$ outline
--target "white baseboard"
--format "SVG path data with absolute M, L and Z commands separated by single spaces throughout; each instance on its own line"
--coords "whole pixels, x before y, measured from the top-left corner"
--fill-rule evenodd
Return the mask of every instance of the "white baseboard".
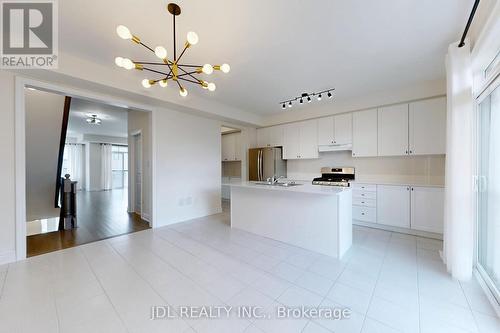
M 353 219 L 353 225 L 363 226 L 373 228 L 385 230 L 389 231 L 417 236 L 434 239 L 443 240 L 443 235 L 435 233 L 429 232 L 410 229 L 390 226 L 373 223 L 366 222 Z
M 16 261 L 16 254 L 14 250 L 10 251 L 8 251 L 6 252 L 0 253 L 0 265 L 11 263 Z

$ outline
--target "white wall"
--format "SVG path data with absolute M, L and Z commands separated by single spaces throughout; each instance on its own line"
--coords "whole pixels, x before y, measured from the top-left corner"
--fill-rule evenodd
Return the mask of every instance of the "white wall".
M 141 216 L 147 220 L 151 220 L 152 180 L 152 172 L 151 168 L 152 152 L 151 112 L 138 111 L 130 110 L 128 113 L 128 131 L 129 135 L 128 139 L 129 155 L 129 192 L 128 203 L 129 211 L 133 211 L 134 203 L 135 187 L 134 176 L 135 172 L 134 163 L 135 150 L 134 149 L 134 139 L 132 135 L 138 131 L 141 131 L 142 141 L 142 171 L 143 175 L 142 192 L 142 209 Z
M 153 128 L 156 153 L 156 164 L 154 184 L 156 191 L 156 222 L 159 227 L 185 220 L 217 213 L 221 211 L 221 147 L 220 122 L 166 109 L 155 110 L 153 121 Z
M 10 73 L 4 71 L 0 71 L 0 94 L 2 121 L 0 121 L 0 157 L 0 173 L 1 177 L 0 196 L 0 210 L 2 214 L 0 221 L 0 264 L 11 261 L 15 259 L 15 162 L 15 155 L 14 132 L 15 125 L 14 106 L 14 76 Z
M 102 155 L 101 148 L 101 144 L 97 143 L 87 143 L 85 146 L 85 150 L 86 158 L 85 156 L 86 165 L 85 169 L 86 173 L 85 178 L 86 182 L 85 189 L 88 191 L 98 191 L 102 190 L 101 171 L 102 167 L 101 165 Z
M 444 184 L 445 155 L 427 156 L 395 157 L 377 157 L 353 158 L 350 151 L 344 151 L 342 152 L 334 152 L 320 153 L 320 159 L 302 160 L 289 160 L 287 163 L 287 176 L 291 179 L 310 181 L 314 178 L 321 175 L 320 171 L 321 167 L 338 167 L 351 166 L 355 167 L 356 177 L 359 181 L 402 182 L 440 185 Z
M 39 219 L 50 218 L 59 216 L 59 209 L 54 207 L 55 186 L 60 140 L 61 129 L 64 110 L 64 106 L 65 96 L 41 91 L 26 90 L 25 95 L 25 104 L 26 116 L 25 120 L 26 128 L 26 215 L 27 222 Z

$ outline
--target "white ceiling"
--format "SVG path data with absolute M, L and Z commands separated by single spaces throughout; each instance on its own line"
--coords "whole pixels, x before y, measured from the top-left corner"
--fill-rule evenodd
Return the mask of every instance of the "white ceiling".
M 217 73 L 208 78 L 218 84 L 215 94 L 192 86 L 187 86 L 191 94 L 212 95 L 208 97 L 254 113 L 267 114 L 282 112 L 277 102 L 301 94 L 336 87 L 335 98 L 339 100 L 348 99 L 378 91 L 441 78 L 445 75 L 444 61 L 447 45 L 460 37 L 472 5 L 473 0 L 381 0 L 377 1 L 355 0 L 223 0 L 197 1 L 177 0 L 183 11 L 177 20 L 178 44 L 180 49 L 188 31 L 197 31 L 201 41 L 188 50 L 183 61 L 191 63 L 229 63 L 232 71 L 228 74 Z M 123 24 L 150 46 L 164 45 L 172 55 L 172 18 L 165 8 L 170 1 L 160 0 L 143 1 L 139 4 L 137 0 L 74 0 L 59 2 L 60 20 L 60 48 L 65 52 L 73 53 L 96 62 L 114 66 L 114 57 L 119 56 L 155 61 L 155 56 L 135 44 L 119 39 L 115 32 L 116 25 Z M 137 81 L 138 90 L 142 89 Z
M 72 98 L 70 110 L 70 115 L 68 125 L 68 136 L 76 136 L 84 134 L 119 137 L 127 137 L 128 133 L 128 110 L 126 109 L 88 101 L 76 98 Z M 101 125 L 91 125 L 86 122 L 87 114 L 96 114 L 102 121 Z

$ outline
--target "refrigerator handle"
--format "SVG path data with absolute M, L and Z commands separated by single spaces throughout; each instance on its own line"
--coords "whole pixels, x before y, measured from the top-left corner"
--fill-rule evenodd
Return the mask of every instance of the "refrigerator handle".
M 261 170 L 261 155 L 262 151 L 260 150 L 258 151 L 257 162 L 257 166 L 258 180 L 261 181 L 262 181 Z

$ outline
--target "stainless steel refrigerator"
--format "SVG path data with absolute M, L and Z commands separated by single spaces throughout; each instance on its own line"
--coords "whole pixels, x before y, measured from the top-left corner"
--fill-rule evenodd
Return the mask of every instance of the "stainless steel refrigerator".
M 282 147 L 274 147 L 272 148 L 259 148 L 249 149 L 249 181 L 265 181 L 269 178 L 274 177 L 287 177 L 287 169 L 286 160 L 283 160 L 282 155 Z

